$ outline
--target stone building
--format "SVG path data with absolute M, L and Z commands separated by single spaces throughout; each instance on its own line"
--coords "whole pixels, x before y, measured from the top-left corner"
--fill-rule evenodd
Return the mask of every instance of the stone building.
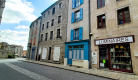
M 138 28 L 138 10 L 137 12 L 138 6 L 138 1 L 136 0 L 91 0 L 91 23 L 91 34 L 93 34 L 93 36 L 91 36 L 91 48 L 93 60 L 92 59 L 92 64 L 91 64 L 93 68 L 107 69 L 112 70 L 122 71 L 129 72 L 133 72 L 134 74 L 138 74 L 138 51 Z
M 41 15 L 40 17 L 36 19 L 36 20 L 31 23 L 30 28 L 29 37 L 28 42 L 27 55 L 27 59 L 34 59 L 32 60 L 36 59 L 36 61 L 39 56 L 37 53 L 38 53 L 39 40 L 41 25 Z
M 66 42 L 67 36 L 67 28 L 68 14 L 67 16 L 68 12 L 68 0 L 59 0 L 57 1 L 41 13 L 42 16 L 41 29 L 40 41 L 39 48 L 39 54 L 43 54 L 41 55 L 41 59 L 42 61 L 51 62 L 63 63 L 64 61 L 65 44 L 64 43 Z
M 13 47 L 14 54 L 18 56 L 18 57 L 22 57 L 23 50 L 23 46 L 19 45 L 12 45 Z
M 69 65 L 78 66 L 89 69 L 89 0 L 69 0 L 68 18 L 67 33 L 67 42 L 65 44 L 65 52 L 64 65 Z
M 7 1 L 3 0 L 0 0 L 0 25 L 1 23 L 3 11 L 5 7 L 5 2 Z

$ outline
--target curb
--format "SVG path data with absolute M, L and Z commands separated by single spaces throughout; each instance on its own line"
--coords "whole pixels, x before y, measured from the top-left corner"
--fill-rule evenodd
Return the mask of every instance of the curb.
M 73 70 L 64 68 L 53 66 L 45 64 L 38 63 L 36 62 L 27 61 L 21 60 L 17 60 L 20 61 L 31 63 L 42 65 L 52 67 L 62 69 L 70 71 L 77 72 L 90 75 L 101 77 L 114 80 L 118 80 L 120 79 L 115 79 L 108 77 L 106 77 L 94 74 L 84 72 Z

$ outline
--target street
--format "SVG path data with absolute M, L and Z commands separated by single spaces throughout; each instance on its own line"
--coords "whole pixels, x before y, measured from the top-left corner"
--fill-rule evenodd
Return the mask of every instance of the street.
M 96 76 L 80 73 L 66 70 L 50 67 L 36 64 L 24 62 L 18 61 L 19 60 L 23 60 L 23 58 L 19 58 L 15 59 L 0 59 L 0 80 L 110 80 L 108 79 Z

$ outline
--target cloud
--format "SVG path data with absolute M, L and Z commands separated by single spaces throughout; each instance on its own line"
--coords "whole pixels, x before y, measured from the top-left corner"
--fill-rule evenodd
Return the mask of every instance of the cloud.
M 23 26 L 18 26 L 14 28 L 16 29 L 29 29 L 29 26 L 27 26 L 21 25 Z
M 29 34 L 29 30 L 23 31 L 19 31 L 5 30 L 1 30 L 0 35 L 1 36 L 0 39 L 1 37 L 0 42 L 6 42 L 10 44 L 13 44 L 22 45 L 24 48 L 25 51 L 27 48 L 28 38 Z
M 9 23 L 20 23 L 20 21 L 24 21 L 24 20 L 32 22 L 33 21 L 37 18 L 36 16 L 32 14 L 34 10 L 33 6 L 31 2 L 27 2 L 26 0 L 6 0 L 5 9 L 4 10 L 2 22 Z

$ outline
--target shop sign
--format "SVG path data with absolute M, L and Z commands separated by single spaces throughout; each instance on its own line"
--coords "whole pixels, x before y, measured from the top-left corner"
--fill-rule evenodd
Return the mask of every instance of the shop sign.
M 99 40 L 95 40 L 95 45 L 99 45 L 110 44 L 123 43 L 135 42 L 134 41 L 134 36 L 132 34 L 131 36 L 127 36 L 114 38 L 104 39 Z

